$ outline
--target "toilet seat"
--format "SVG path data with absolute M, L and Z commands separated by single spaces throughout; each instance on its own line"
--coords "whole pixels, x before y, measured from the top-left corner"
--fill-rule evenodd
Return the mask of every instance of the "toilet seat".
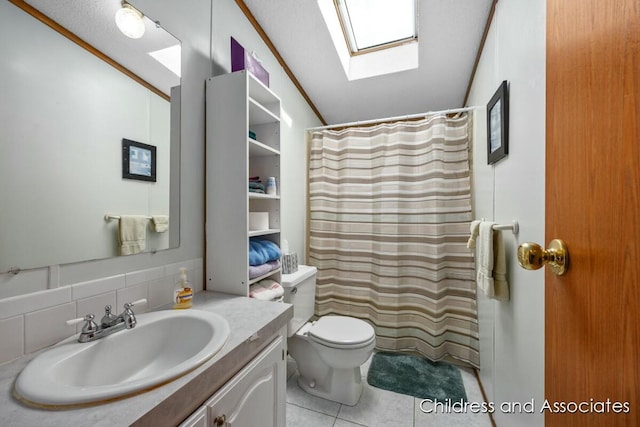
M 372 326 L 362 320 L 345 316 L 324 316 L 317 320 L 307 332 L 309 337 L 319 344 L 338 349 L 347 348 L 359 348 L 369 346 L 375 339 L 375 332 Z

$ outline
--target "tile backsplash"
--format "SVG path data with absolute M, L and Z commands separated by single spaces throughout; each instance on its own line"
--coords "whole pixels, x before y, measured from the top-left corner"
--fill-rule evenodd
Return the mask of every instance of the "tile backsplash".
M 143 313 L 172 302 L 175 285 L 178 280 L 181 266 L 186 268 L 188 279 L 196 293 L 203 290 L 203 263 L 201 258 L 158 267 L 111 276 L 52 289 L 6 298 L 0 300 L 0 364 L 54 344 L 80 330 L 82 325 L 68 326 L 65 321 L 93 313 L 99 320 L 104 312 L 104 306 L 109 304 L 114 307 L 113 311 L 119 313 L 124 303 L 146 298 L 148 302 L 136 308 L 136 313 Z

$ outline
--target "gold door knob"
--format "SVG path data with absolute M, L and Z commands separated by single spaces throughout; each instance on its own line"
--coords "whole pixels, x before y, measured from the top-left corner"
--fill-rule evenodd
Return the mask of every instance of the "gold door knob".
M 226 422 L 226 415 L 222 414 L 224 415 L 219 416 L 214 419 L 214 425 L 218 427 L 219 426 L 223 426 Z
M 529 242 L 521 244 L 518 248 L 517 256 L 520 266 L 529 270 L 537 270 L 547 263 L 555 275 L 561 275 L 565 274 L 568 268 L 569 260 L 569 256 L 566 244 L 561 240 L 555 239 L 550 242 L 548 250 L 535 243 Z

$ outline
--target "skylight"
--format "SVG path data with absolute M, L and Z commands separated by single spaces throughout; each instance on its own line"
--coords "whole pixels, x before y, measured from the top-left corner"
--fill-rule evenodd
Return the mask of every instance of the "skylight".
M 351 81 L 394 73 L 417 69 L 419 65 L 419 56 L 417 34 L 417 0 L 316 0 L 347 79 Z M 358 37 L 358 46 L 355 42 L 356 36 L 351 32 L 350 28 L 356 28 L 356 33 L 360 34 L 359 28 L 367 32 L 370 36 Z M 396 18 L 402 11 L 406 12 L 404 18 Z M 345 23 L 343 16 L 350 19 Z M 350 36 L 353 42 L 348 42 Z
M 416 16 L 416 0 L 334 0 L 349 49 L 352 54 L 361 53 L 367 50 L 394 46 L 399 43 L 417 39 Z

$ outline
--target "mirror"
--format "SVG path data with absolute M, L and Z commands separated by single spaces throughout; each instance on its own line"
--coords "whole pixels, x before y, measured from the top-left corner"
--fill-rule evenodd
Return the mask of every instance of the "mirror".
M 0 197 L 0 273 L 118 256 L 120 252 L 118 234 L 119 220 L 106 220 L 104 215 L 160 215 L 170 217 L 167 231 L 154 230 L 152 220 L 144 231 L 145 252 L 178 247 L 179 243 L 179 208 L 180 42 L 145 16 L 145 35 L 138 39 L 128 38 L 117 29 L 114 16 L 121 5 L 120 0 L 68 0 L 52 2 L 45 0 L 10 0 L 0 2 L 0 84 Z M 156 154 L 156 181 L 123 178 L 123 139 L 154 146 Z M 171 47 L 177 50 L 178 66 L 171 71 L 148 53 Z M 66 30 L 82 40 L 76 43 L 60 33 Z M 55 21 L 61 28 L 42 23 L 48 19 Z

